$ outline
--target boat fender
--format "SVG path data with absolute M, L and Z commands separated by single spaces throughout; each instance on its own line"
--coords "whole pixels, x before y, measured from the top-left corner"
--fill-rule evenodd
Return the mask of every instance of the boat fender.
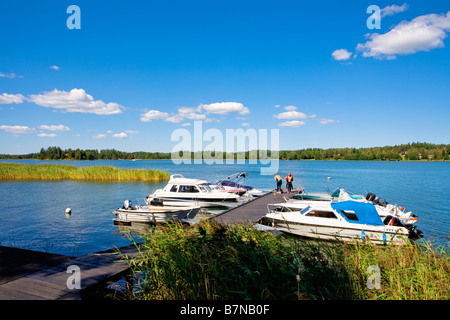
M 390 222 L 389 225 L 389 226 L 393 226 L 395 221 L 395 217 L 392 217 Z

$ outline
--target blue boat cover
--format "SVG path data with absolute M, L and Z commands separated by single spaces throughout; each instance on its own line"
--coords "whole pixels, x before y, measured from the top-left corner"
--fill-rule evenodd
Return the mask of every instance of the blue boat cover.
M 344 201 L 342 202 L 337 202 L 331 203 L 332 208 L 344 217 L 348 222 L 352 223 L 365 224 L 377 226 L 381 226 L 384 225 L 374 205 L 370 203 L 366 203 L 353 201 Z M 359 221 L 348 219 L 340 210 L 347 211 L 354 211 Z

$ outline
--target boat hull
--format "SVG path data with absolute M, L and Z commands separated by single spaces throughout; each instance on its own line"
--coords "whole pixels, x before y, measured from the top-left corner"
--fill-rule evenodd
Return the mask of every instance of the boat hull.
M 204 208 L 216 208 L 214 207 L 223 208 L 228 208 L 233 207 L 239 204 L 237 198 L 212 198 L 214 197 L 208 198 L 183 198 L 175 197 L 159 194 L 156 197 L 163 200 L 165 204 L 166 203 L 172 206 L 198 206 Z
M 386 226 L 373 226 L 367 225 L 362 228 L 338 225 L 325 225 L 310 223 L 307 221 L 288 221 L 279 213 L 272 215 L 267 215 L 261 219 L 261 224 L 273 227 L 281 231 L 303 237 L 327 240 L 339 241 L 347 243 L 353 243 L 356 241 L 365 240 L 377 245 L 386 244 L 390 244 L 403 245 L 408 243 L 408 234 L 406 229 L 402 230 L 398 228 L 389 228 Z
M 116 215 L 116 220 L 123 222 L 134 222 L 153 223 L 157 223 L 169 220 L 175 220 L 190 219 L 194 218 L 199 211 L 201 207 L 166 207 L 154 208 L 144 207 L 140 207 L 135 209 L 118 209 L 114 212 Z
M 303 194 L 299 193 L 301 194 L 297 194 L 292 198 L 299 200 L 304 200 L 323 201 L 332 201 L 333 199 L 334 198 L 327 194 Z

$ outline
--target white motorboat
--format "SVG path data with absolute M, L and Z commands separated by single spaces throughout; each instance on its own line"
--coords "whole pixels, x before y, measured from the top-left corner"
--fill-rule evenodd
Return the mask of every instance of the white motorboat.
M 309 197 L 309 193 L 307 197 L 302 198 L 301 194 L 294 196 L 294 199 L 290 199 L 284 203 L 277 204 L 282 208 L 288 210 L 303 210 L 311 201 L 315 202 L 319 201 L 330 202 L 354 201 L 374 204 L 377 211 L 383 219 L 390 215 L 399 218 L 404 225 L 411 225 L 418 221 L 418 217 L 414 215 L 411 211 L 405 211 L 405 207 L 400 207 L 396 205 L 387 203 L 385 200 L 381 200 L 370 192 L 366 197 L 360 195 L 352 194 L 341 188 L 339 188 L 329 195 L 323 194 L 319 197 Z
M 373 204 L 353 201 L 335 202 L 323 202 L 311 201 L 302 211 L 271 211 L 261 219 L 261 223 L 275 228 L 281 231 L 305 237 L 332 240 L 339 240 L 345 242 L 352 242 L 358 239 L 364 239 L 376 244 L 406 244 L 409 239 L 416 239 L 421 237 L 420 232 L 413 227 L 406 228 L 398 219 L 392 216 L 387 216 L 383 222 L 381 218 Z
M 200 210 L 200 206 L 168 206 L 163 204 L 163 201 L 154 201 L 150 204 L 145 206 L 140 205 L 132 206 L 131 200 L 125 200 L 123 207 L 112 212 L 116 214 L 116 221 L 123 222 L 133 222 L 156 223 L 164 221 L 171 220 L 193 219 Z
M 351 194 L 344 189 L 340 189 L 339 195 L 336 201 L 348 201 L 348 200 L 374 204 L 377 211 L 380 215 L 382 219 L 390 215 L 399 218 L 402 223 L 406 225 L 411 225 L 418 221 L 418 217 L 411 212 L 413 211 L 406 211 L 404 207 L 400 207 L 394 204 L 387 203 L 385 200 L 381 200 L 375 195 L 371 193 L 368 193 L 367 196 Z
M 192 179 L 186 178 L 179 174 L 172 175 L 167 185 L 162 189 L 156 190 L 152 195 L 148 197 L 150 199 L 159 198 L 174 206 L 192 204 L 202 207 L 213 207 L 220 206 L 227 207 L 234 206 L 237 202 L 240 196 L 234 193 L 227 192 L 223 192 L 220 190 L 212 190 L 209 185 L 209 181 L 198 179 Z
M 246 192 L 246 190 L 242 188 L 236 188 L 228 187 L 226 188 L 220 184 L 216 183 L 217 184 L 209 183 L 208 184 L 212 191 L 224 192 L 233 193 L 238 195 L 241 196 L 245 194 Z
M 247 185 L 246 184 L 246 178 L 250 175 L 246 172 L 240 172 L 229 176 L 226 178 L 215 183 L 222 186 L 227 190 L 235 190 L 235 192 L 241 195 L 246 195 L 254 197 L 258 197 L 263 195 L 264 193 L 260 190 Z

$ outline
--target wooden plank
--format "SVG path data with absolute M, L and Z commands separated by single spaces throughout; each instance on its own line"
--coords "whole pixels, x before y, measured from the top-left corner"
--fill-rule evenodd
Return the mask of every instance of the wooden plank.
M 38 270 L 54 266 L 69 260 L 71 257 L 66 256 L 42 252 L 33 251 L 24 249 L 5 247 L 0 246 L 0 284 L 19 278 L 27 274 L 30 274 Z
M 216 216 L 211 218 L 212 220 L 226 225 L 230 224 L 239 223 L 248 223 L 246 222 L 254 223 L 267 213 L 267 205 L 274 203 L 285 202 L 285 198 L 288 199 L 292 198 L 295 193 L 296 192 L 289 194 L 285 192 L 281 194 L 268 193 L 256 199 L 243 204 L 242 205 L 228 210 Z
M 80 299 L 83 290 L 99 285 L 103 285 L 110 281 L 116 281 L 129 274 L 130 268 L 127 261 L 119 260 L 124 256 L 115 253 L 116 249 L 111 250 L 107 252 L 92 254 L 76 258 L 68 259 L 71 257 L 52 255 L 48 255 L 44 253 L 38 253 L 28 250 L 0 247 L 0 254 L 2 266 L 2 275 L 3 283 L 0 283 L 0 299 L 22 299 L 26 300 L 45 299 Z M 72 274 L 67 272 L 67 268 L 71 265 L 77 265 L 80 269 L 80 277 L 81 290 L 71 290 L 67 288 L 67 281 Z M 124 249 L 127 255 L 138 254 L 137 248 L 129 246 Z
M 45 299 L 56 299 L 61 296 L 67 293 L 68 289 L 65 283 L 60 285 L 56 285 L 49 282 L 42 281 L 35 279 L 24 277 L 7 283 L 1 286 L 7 289 L 29 294 L 32 294 Z
M 14 290 L 10 290 L 6 288 L 1 288 L 0 286 L 0 300 L 45 300 L 47 299 L 38 296 L 27 293 L 19 292 Z

